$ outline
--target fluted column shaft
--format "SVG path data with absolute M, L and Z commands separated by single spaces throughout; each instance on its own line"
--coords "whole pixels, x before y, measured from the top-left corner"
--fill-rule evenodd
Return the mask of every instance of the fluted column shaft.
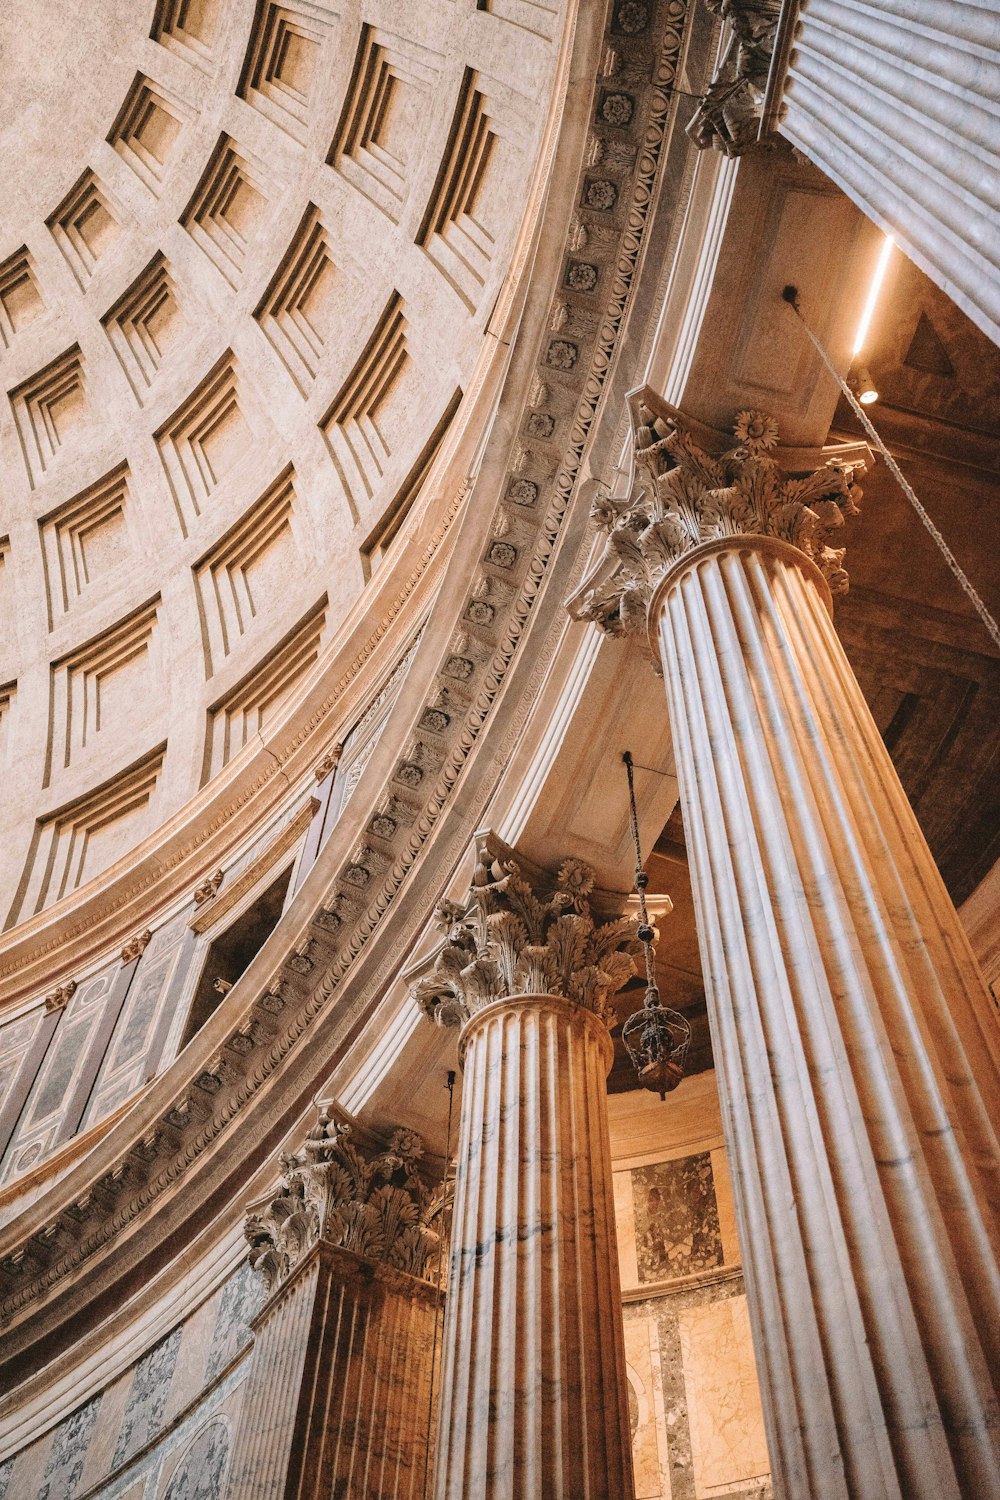
M 235 1448 L 229 1500 L 416 1500 L 423 1500 L 430 1396 L 433 1331 L 439 1293 L 429 1283 L 319 1240 L 254 1319 L 255 1343 Z
M 1000 1203 L 1000 1074 L 996 1023 L 961 926 L 830 620 L 827 586 L 809 558 L 786 542 L 751 536 L 700 545 L 672 568 L 653 597 L 650 614 L 665 677 L 756 1348 L 776 1481 L 788 1500 L 965 1500 L 1000 1493 L 998 1210 Z
M 624 1500 L 633 1493 L 606 1095 L 613 1046 L 603 1021 L 575 1002 L 550 996 L 522 996 L 491 1002 L 467 1022 L 462 1037 L 464 1076 L 445 1331 L 435 1493 L 438 1500 Z

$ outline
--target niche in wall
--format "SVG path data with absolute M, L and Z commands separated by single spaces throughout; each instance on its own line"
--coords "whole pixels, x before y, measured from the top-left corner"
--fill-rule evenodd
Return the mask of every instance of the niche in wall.
M 182 1049 L 204 1025 L 224 998 L 224 991 L 216 988 L 217 980 L 231 986 L 240 978 L 276 926 L 283 909 L 292 869 L 290 863 L 223 932 L 213 939 L 209 945 L 180 1043 Z

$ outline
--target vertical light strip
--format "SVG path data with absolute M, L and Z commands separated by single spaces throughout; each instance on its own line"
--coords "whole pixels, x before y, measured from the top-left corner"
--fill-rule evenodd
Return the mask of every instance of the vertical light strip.
M 894 241 L 887 235 L 883 243 L 863 311 L 858 325 L 852 350 L 852 359 L 856 360 L 863 348 L 867 339 L 873 315 L 885 276 Z

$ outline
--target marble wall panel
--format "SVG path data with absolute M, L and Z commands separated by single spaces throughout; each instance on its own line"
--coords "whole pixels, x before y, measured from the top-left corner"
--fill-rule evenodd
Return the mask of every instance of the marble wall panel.
M 206 1368 L 206 1383 L 215 1378 L 236 1355 L 251 1343 L 250 1321 L 262 1302 L 262 1289 L 260 1279 L 255 1277 L 248 1263 L 244 1262 L 230 1277 L 224 1287 L 221 1295 Z
M 215 1418 L 200 1429 L 178 1461 L 163 1493 L 163 1500 L 207 1500 L 211 1497 L 222 1496 L 229 1463 L 230 1447 L 230 1431 L 228 1423 L 223 1418 Z
M 678 1327 L 691 1442 L 693 1486 L 696 1500 L 751 1490 L 764 1484 L 769 1477 L 769 1462 L 754 1362 L 746 1298 L 743 1294 L 679 1310 Z
M 625 1330 L 636 1423 L 633 1440 L 637 1500 L 705 1500 L 725 1496 L 729 1500 L 771 1500 L 773 1493 L 741 1273 L 736 1269 L 707 1274 L 625 1308 Z M 651 1396 L 647 1394 L 647 1382 L 655 1383 Z
M 88 1061 L 91 1041 L 101 1022 L 106 1004 L 113 998 L 114 981 L 119 965 L 115 963 L 81 981 L 61 1017 L 0 1170 L 0 1180 L 7 1180 L 37 1165 L 58 1143 L 65 1109 L 72 1099 L 80 1073 Z
M 98 1123 L 141 1087 L 161 1063 L 165 1030 L 169 1027 L 179 990 L 184 981 L 184 968 L 191 955 L 186 911 L 176 915 L 156 931 L 141 958 L 101 1067 L 83 1125 L 85 1129 Z
M 713 1076 L 688 1079 L 666 1109 L 636 1093 L 612 1099 L 615 1204 L 622 1287 L 636 1500 L 769 1500 L 772 1489 L 741 1271 L 732 1189 Z
M 114 1470 L 153 1437 L 161 1428 L 181 1341 L 182 1330 L 179 1326 L 144 1356 L 135 1368 L 128 1399 L 112 1462 Z
M 631 1170 L 637 1275 L 640 1283 L 656 1282 L 720 1266 L 724 1259 L 710 1153 L 704 1152 Z
M 102 1398 L 98 1395 L 67 1418 L 56 1429 L 43 1474 L 41 1487 L 37 1492 L 37 1500 L 71 1500 L 76 1493 L 83 1473 L 88 1447 L 97 1424 Z
M 239 1328 L 239 1298 L 223 1286 L 183 1323 L 168 1334 L 104 1390 L 29 1447 L 0 1463 L 0 1500 L 141 1500 L 163 1500 L 168 1492 L 177 1500 L 224 1500 L 230 1438 L 239 1415 L 248 1368 L 247 1359 L 228 1360 L 229 1368 L 208 1376 L 206 1356 L 211 1333 L 222 1321 L 225 1347 L 231 1346 L 231 1330 Z
M 227 1500 L 228 1473 L 232 1436 L 242 1402 L 247 1366 L 242 1362 L 172 1425 L 168 1423 L 161 1437 L 139 1450 L 134 1460 L 104 1482 L 86 1491 L 86 1500 L 169 1500 Z
M 626 1321 L 625 1330 L 626 1363 L 634 1472 L 635 1500 L 660 1500 L 670 1496 L 669 1447 L 665 1418 L 658 1330 L 656 1318 L 639 1318 Z
M 41 1019 L 41 1006 L 18 1019 L 0 1027 L 0 1108 L 2 1108 L 16 1080 L 23 1059 L 30 1047 Z

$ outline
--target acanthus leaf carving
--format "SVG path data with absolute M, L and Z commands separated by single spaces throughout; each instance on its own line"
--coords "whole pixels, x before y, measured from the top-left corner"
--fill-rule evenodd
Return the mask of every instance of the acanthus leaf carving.
M 461 1025 L 491 1001 L 523 994 L 550 994 L 571 999 L 595 1013 L 610 1027 L 617 1023 L 610 999 L 635 971 L 634 956 L 641 951 L 634 917 L 601 920 L 591 909 L 594 875 L 581 860 L 565 859 L 555 876 L 528 879 L 512 851 L 491 833 L 477 838 L 477 863 L 468 903 L 441 902 L 434 915 L 446 938 L 429 971 L 415 980 L 410 990 L 425 1016 L 443 1026 Z
M 138 959 L 142 955 L 152 938 L 151 930 L 147 927 L 132 937 L 121 949 L 121 961 L 123 965 Z
M 212 900 L 216 897 L 224 877 L 223 871 L 219 869 L 212 875 L 208 877 L 196 887 L 193 893 L 194 906 L 199 907 Z
M 604 553 L 567 607 L 574 618 L 593 621 L 609 635 L 645 634 L 648 605 L 658 584 L 674 564 L 701 543 L 748 535 L 775 537 L 797 546 L 819 568 L 834 594 L 846 592 L 848 581 L 843 565 L 844 548 L 830 545 L 846 516 L 856 514 L 861 493 L 856 481 L 865 467 L 854 451 L 841 462 L 832 461 L 803 476 L 790 476 L 771 457 L 779 433 L 774 419 L 759 412 L 739 412 L 733 426 L 735 443 L 716 457 L 699 445 L 685 416 L 646 388 L 629 396 L 635 471 L 631 491 L 626 497 L 601 496 L 592 506 L 592 519 L 607 538 Z
M 425 1147 L 417 1132 L 401 1127 L 392 1133 L 386 1151 L 368 1156 L 352 1142 L 350 1124 L 331 1118 L 325 1105 L 321 1107 L 300 1151 L 281 1158 L 281 1180 L 277 1191 L 249 1207 L 243 1231 L 250 1247 L 250 1263 L 262 1277 L 269 1293 L 285 1281 L 308 1251 L 320 1240 L 415 1276 L 432 1279 L 437 1264 L 444 1193 L 431 1190 L 417 1171 Z

